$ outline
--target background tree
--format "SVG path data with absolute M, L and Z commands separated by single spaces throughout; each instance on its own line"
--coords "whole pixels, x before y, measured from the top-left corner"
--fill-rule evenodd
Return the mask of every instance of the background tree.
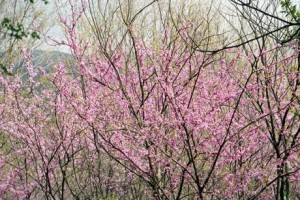
M 43 12 L 43 8 L 40 6 L 37 11 L 34 4 L 40 4 L 32 0 L 18 1 L 11 1 L 1 0 L 0 5 L 1 14 L 0 17 L 1 22 L 0 31 L 0 35 L 1 49 L 0 56 L 1 60 L 0 65 L 2 72 L 8 75 L 12 75 L 8 67 L 14 62 L 16 62 L 12 55 L 14 48 L 20 41 L 24 42 L 25 38 L 27 41 L 29 36 L 32 40 L 40 39 L 39 33 L 42 23 L 38 22 L 40 16 Z M 46 0 L 41 1 L 45 4 L 49 2 Z

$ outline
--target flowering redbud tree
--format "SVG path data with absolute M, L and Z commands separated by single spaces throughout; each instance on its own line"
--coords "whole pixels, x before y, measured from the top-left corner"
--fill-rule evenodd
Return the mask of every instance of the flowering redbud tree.
M 70 48 L 75 60 L 70 63 L 62 61 L 47 71 L 41 66 L 34 66 L 30 50 L 22 48 L 26 80 L 22 74 L 11 77 L 0 75 L 1 92 L 0 113 L 1 148 L 0 153 L 0 197 L 4 199 L 262 199 L 281 199 L 296 198 L 300 180 L 299 143 L 300 124 L 299 119 L 299 53 L 297 44 L 291 43 L 286 47 L 275 46 L 270 49 L 246 54 L 242 49 L 231 49 L 219 54 L 208 54 L 197 51 L 190 46 L 189 35 L 193 24 L 183 24 L 178 27 L 180 37 L 173 40 L 172 27 L 166 27 L 158 43 L 148 43 L 134 28 L 134 24 L 128 25 L 128 42 L 120 43 L 113 49 L 114 41 L 107 41 L 106 46 L 101 43 L 96 47 L 81 35 L 78 28 L 87 7 L 70 2 L 72 17 L 61 20 L 67 32 L 67 39 L 62 41 L 52 40 L 58 45 L 64 45 Z

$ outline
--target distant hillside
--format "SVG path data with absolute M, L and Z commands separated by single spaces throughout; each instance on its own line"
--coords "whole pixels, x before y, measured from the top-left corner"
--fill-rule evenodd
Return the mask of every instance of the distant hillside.
M 36 67 L 43 67 L 47 72 L 50 68 L 50 67 L 56 64 L 60 61 L 69 62 L 73 62 L 74 59 L 72 55 L 67 53 L 56 51 L 50 51 L 36 50 L 32 52 L 33 62 L 33 66 Z M 18 71 L 21 70 L 22 72 L 23 64 L 24 60 L 20 60 L 15 64 L 15 68 L 14 71 Z
M 33 58 L 33 62 L 34 66 L 43 66 L 46 68 L 47 68 L 60 61 L 70 61 L 72 62 L 74 60 L 72 55 L 71 54 L 58 51 L 52 51 L 38 50 L 34 50 L 32 54 Z M 0 51 L 1 58 L 0 56 L 0 63 L 5 64 L 5 62 L 1 57 L 6 55 L 5 54 L 5 53 Z M 24 61 L 25 60 L 21 60 L 17 62 L 16 61 L 15 67 L 21 66 Z
M 35 50 L 32 55 L 34 60 L 34 64 L 36 67 L 36 65 L 48 67 L 60 61 L 72 61 L 74 60 L 72 55 L 67 53 L 56 51 L 51 51 Z
M 62 52 L 56 51 L 52 51 L 36 50 L 32 52 L 32 54 L 33 68 L 40 67 L 41 67 L 47 72 L 51 71 L 55 65 L 56 64 L 61 61 L 63 62 L 67 62 L 71 64 L 74 62 L 74 57 L 70 54 Z M 25 70 L 24 60 L 21 56 L 17 56 L 16 59 L 20 58 L 20 60 L 16 61 L 14 65 L 13 64 L 13 69 L 9 69 L 9 72 L 13 74 L 20 74 L 25 81 L 28 77 L 27 70 Z M 11 64 L 6 64 L 2 56 L 2 60 L 0 57 L 0 62 L 4 65 L 11 66 Z M 0 51 L 0 55 L 4 55 L 4 53 Z

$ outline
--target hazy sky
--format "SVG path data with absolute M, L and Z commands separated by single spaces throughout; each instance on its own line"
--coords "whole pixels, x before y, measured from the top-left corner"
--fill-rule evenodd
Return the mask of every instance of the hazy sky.
M 57 9 L 55 9 L 55 1 L 64 4 L 64 2 L 68 2 L 66 0 L 62 0 L 58 1 L 54 0 L 53 1 L 49 1 L 50 3 L 46 5 L 47 10 L 47 14 L 48 20 L 51 20 L 51 23 L 49 24 L 51 28 L 49 30 L 47 34 L 48 35 L 52 37 L 54 37 L 59 40 L 62 39 L 64 34 L 61 28 L 58 24 L 58 21 L 56 13 Z M 43 44 L 38 48 L 42 49 L 53 50 L 57 50 L 65 52 L 69 52 L 68 47 L 60 47 L 48 46 L 47 44 Z M 292 0 L 292 2 L 298 6 L 300 9 L 300 0 Z M 224 3 L 225 2 L 224 0 L 220 0 L 220 2 Z M 143 1 L 145 0 L 141 0 L 139 1 Z
M 300 0 L 292 0 L 293 2 L 299 6 L 300 6 Z

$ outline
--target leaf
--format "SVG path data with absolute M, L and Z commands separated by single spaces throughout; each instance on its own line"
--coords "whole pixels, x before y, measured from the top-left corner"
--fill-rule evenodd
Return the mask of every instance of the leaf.
M 5 17 L 2 21 L 1 25 L 4 27 L 8 27 L 10 23 L 10 19 L 6 18 Z
M 6 67 L 2 64 L 0 62 L 0 67 L 4 74 L 8 75 L 9 76 L 13 76 L 13 74 L 8 71 Z
M 40 39 L 40 37 L 36 31 L 35 31 L 31 33 L 31 37 L 34 39 Z

